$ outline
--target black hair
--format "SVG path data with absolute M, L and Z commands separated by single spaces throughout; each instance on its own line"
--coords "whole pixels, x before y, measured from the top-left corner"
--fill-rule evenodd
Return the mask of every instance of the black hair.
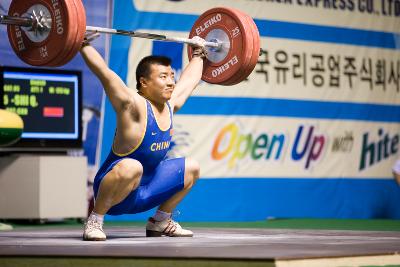
M 143 77 L 148 79 L 151 73 L 151 65 L 155 65 L 170 66 L 171 64 L 171 60 L 169 57 L 161 56 L 147 56 L 142 59 L 139 63 L 136 69 L 136 83 L 137 81 L 136 88 L 138 90 L 140 90 L 140 86 L 141 86 L 140 82 L 140 78 Z

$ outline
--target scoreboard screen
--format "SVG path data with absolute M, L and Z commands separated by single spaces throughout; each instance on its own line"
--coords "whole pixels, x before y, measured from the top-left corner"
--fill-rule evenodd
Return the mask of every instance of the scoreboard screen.
M 24 127 L 20 142 L 14 144 L 18 147 L 44 148 L 49 147 L 81 147 L 81 73 L 73 71 L 36 69 L 8 67 L 1 67 L 1 79 L 0 108 L 17 113 L 23 119 Z

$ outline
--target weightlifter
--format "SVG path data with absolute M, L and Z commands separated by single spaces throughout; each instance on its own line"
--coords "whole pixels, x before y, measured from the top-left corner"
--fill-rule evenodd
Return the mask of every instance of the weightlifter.
M 83 236 L 83 240 L 94 241 L 102 241 L 107 239 L 102 227 L 105 214 L 115 215 L 126 214 L 133 214 L 149 210 L 158 206 L 156 213 L 148 219 L 146 227 L 146 236 L 154 237 L 163 235 L 177 237 L 193 237 L 192 231 L 184 229 L 171 218 L 171 213 L 190 190 L 200 176 L 200 166 L 194 159 L 186 158 L 165 159 L 173 133 L 173 114 L 181 108 L 198 84 L 201 78 L 203 67 L 203 61 L 205 57 L 204 40 L 199 37 L 195 37 L 200 45 L 192 47 L 194 55 L 176 83 L 170 59 L 162 56 L 149 56 L 142 59 L 139 63 L 136 70 L 136 90 L 128 87 L 107 65 L 99 53 L 85 40 L 80 51 L 87 65 L 100 80 L 116 114 L 117 123 L 111 151 L 95 177 L 94 185 L 95 199 L 94 209 L 86 221 Z

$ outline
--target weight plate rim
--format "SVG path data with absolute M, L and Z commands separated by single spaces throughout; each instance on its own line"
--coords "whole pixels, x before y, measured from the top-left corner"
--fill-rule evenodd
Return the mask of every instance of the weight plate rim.
M 234 12 L 236 12 L 245 19 L 246 23 L 246 24 L 249 28 L 247 32 L 249 36 L 246 37 L 247 43 L 251 44 L 247 50 L 246 56 L 241 68 L 237 75 L 233 76 L 232 79 L 230 79 L 223 83 L 223 85 L 229 86 L 237 84 L 244 80 L 246 78 L 245 74 L 250 65 L 251 60 L 253 55 L 254 47 L 253 38 L 254 34 L 253 27 L 250 22 L 249 20 L 249 16 L 245 13 L 238 9 L 234 9 Z
M 67 57 L 72 50 L 75 44 L 76 37 L 78 33 L 78 23 L 74 23 L 79 17 L 79 15 L 75 5 L 75 0 L 68 0 L 70 1 L 65 1 L 63 2 L 70 6 L 68 6 L 68 10 L 70 11 L 69 22 L 67 29 L 68 27 L 68 33 L 69 37 L 67 39 L 65 44 L 65 48 L 59 56 L 55 59 L 47 64 L 45 64 L 52 67 L 56 67 L 64 65 Z
M 247 66 L 246 66 L 245 70 L 242 75 L 241 75 L 235 80 L 228 84 L 226 85 L 234 85 L 239 83 L 243 81 L 251 74 L 255 67 L 258 61 L 260 48 L 260 38 L 258 29 L 252 17 L 247 14 L 244 13 L 242 14 L 246 16 L 250 26 L 251 26 L 252 34 L 253 48 L 251 52 L 251 56 Z
M 83 5 L 81 0 L 72 0 L 75 8 L 77 20 L 78 20 L 76 33 L 75 36 L 73 44 L 71 48 L 65 56 L 62 61 L 59 62 L 55 65 L 56 67 L 65 65 L 66 64 L 73 59 L 78 52 L 82 45 L 82 44 L 86 30 L 86 13 Z
M 249 18 L 253 27 L 253 36 L 255 36 L 256 37 L 252 39 L 256 41 L 255 44 L 255 46 L 253 50 L 253 56 L 250 62 L 250 64 L 245 78 L 251 75 L 251 74 L 254 70 L 258 62 L 260 51 L 261 45 L 261 41 L 259 31 L 257 26 L 254 21 L 250 16 Z

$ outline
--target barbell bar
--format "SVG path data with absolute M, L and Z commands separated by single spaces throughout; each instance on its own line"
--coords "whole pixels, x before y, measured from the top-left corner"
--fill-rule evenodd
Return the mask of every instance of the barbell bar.
M 161 41 L 168 41 L 172 42 L 185 43 L 191 45 L 195 45 L 202 46 L 200 45 L 202 44 L 195 40 L 187 38 L 179 37 L 169 37 L 164 35 L 149 33 L 129 31 L 121 30 L 106 28 L 90 26 L 86 26 L 86 31 L 90 32 L 99 33 L 106 33 L 111 34 L 124 35 L 132 37 L 136 37 L 140 38 L 151 39 Z M 221 49 L 222 44 L 217 42 L 204 42 L 204 46 L 208 47 L 212 47 L 217 49 Z
M 0 15 L 0 24 L 17 25 L 17 26 L 26 27 L 32 27 L 33 23 L 33 19 L 31 18 L 27 18 L 19 17 L 4 15 Z
M 179 37 L 170 37 L 163 35 L 150 33 L 121 30 L 109 28 L 90 26 L 86 26 L 86 31 L 89 32 L 122 35 L 133 37 L 151 39 L 161 41 L 168 41 L 172 42 L 185 43 L 190 45 L 194 45 L 201 46 L 202 44 L 195 40 L 187 38 Z M 30 31 L 36 31 L 40 29 L 44 31 L 49 31 L 48 26 L 41 26 L 40 22 L 36 18 L 32 17 L 19 17 L 4 15 L 0 15 L 0 24 L 14 25 L 24 27 L 30 28 Z M 223 44 L 216 42 L 204 42 L 204 46 L 220 49 Z
M 235 8 L 219 7 L 208 10 L 198 18 L 192 28 L 188 38 L 174 37 L 159 34 L 122 30 L 90 26 L 86 26 L 86 14 L 81 0 L 57 0 L 58 5 L 54 5 L 54 0 L 13 0 L 10 5 L 8 15 L 0 15 L 0 24 L 6 24 L 10 44 L 20 59 L 33 66 L 61 66 L 67 63 L 76 55 L 83 41 L 86 32 L 113 34 L 171 42 L 185 43 L 191 45 L 201 45 L 193 36 L 199 36 L 205 40 L 204 45 L 207 51 L 207 58 L 204 62 L 202 79 L 207 82 L 225 85 L 231 85 L 236 84 L 247 78 L 256 65 L 260 51 L 260 39 L 257 27 L 251 17 Z M 190 60 L 192 56 L 192 48 L 188 45 L 188 54 Z

